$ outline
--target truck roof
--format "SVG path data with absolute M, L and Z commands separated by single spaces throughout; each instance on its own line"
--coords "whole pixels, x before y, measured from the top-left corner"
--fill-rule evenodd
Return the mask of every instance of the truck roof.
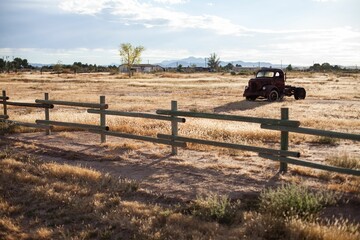
M 261 68 L 261 69 L 257 71 L 259 72 L 264 71 L 279 72 L 283 72 L 283 70 L 278 68 Z

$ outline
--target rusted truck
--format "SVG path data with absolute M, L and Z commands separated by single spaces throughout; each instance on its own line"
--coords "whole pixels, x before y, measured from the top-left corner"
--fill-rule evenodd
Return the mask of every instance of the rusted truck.
M 264 98 L 271 102 L 282 100 L 284 96 L 293 96 L 297 100 L 301 99 L 305 99 L 306 95 L 306 90 L 301 87 L 296 87 L 288 85 L 285 85 L 286 75 L 283 70 L 275 68 L 263 68 L 256 72 L 256 77 L 249 80 L 248 84 L 245 88 L 243 95 L 248 101 L 254 101 L 258 98 Z

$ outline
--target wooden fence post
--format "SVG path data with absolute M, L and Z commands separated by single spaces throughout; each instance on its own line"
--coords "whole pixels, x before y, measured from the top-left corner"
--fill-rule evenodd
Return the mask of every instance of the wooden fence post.
M 286 151 L 288 150 L 289 140 L 289 132 L 287 131 L 281 131 L 281 150 L 285 150 Z M 289 109 L 287 108 L 281 108 L 281 120 L 288 120 L 289 118 Z M 286 173 L 288 169 L 288 167 L 287 163 L 283 162 L 280 162 L 280 167 L 279 171 L 283 173 Z
M 49 108 L 45 108 L 45 120 L 49 121 L 50 119 L 50 113 L 49 115 L 50 111 Z M 48 93 L 44 93 L 44 98 L 45 100 L 49 100 L 49 95 Z M 46 129 L 46 135 L 50 135 L 51 134 L 51 130 L 50 129 Z
M 7 115 L 7 108 L 6 99 L 7 95 L 6 97 L 6 92 L 4 89 L 2 92 L 3 100 L 2 98 L 3 104 L 3 109 L 4 115 Z
M 178 122 L 175 120 L 176 116 L 172 115 L 170 116 L 174 119 L 171 122 L 171 128 L 172 136 L 177 136 L 178 134 Z M 171 101 L 171 111 L 177 111 L 177 101 Z M 172 146 L 172 155 L 177 155 L 177 147 L 173 145 Z M 176 140 L 171 140 L 174 141 Z
M 100 126 L 102 127 L 106 127 L 106 114 L 102 112 L 100 114 Z M 105 143 L 106 141 L 106 136 L 105 134 L 101 134 L 101 143 Z M 105 96 L 100 96 L 100 104 L 105 104 Z M 101 111 L 105 110 L 105 107 L 101 107 L 100 110 Z

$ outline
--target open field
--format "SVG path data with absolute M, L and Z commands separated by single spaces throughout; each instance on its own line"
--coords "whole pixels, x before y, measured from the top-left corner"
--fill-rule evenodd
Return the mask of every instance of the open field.
M 50 136 L 24 128 L 11 129 L 17 133 L 0 136 L 2 180 L 0 210 L 4 217 L 0 218 L 0 232 L 9 239 L 28 238 L 46 238 L 82 239 L 108 237 L 155 239 L 242 239 L 305 239 L 357 239 L 359 235 L 360 211 L 360 178 L 297 167 L 289 165 L 289 174 L 278 175 L 278 164 L 258 157 L 255 153 L 222 149 L 206 146 L 190 145 L 188 149 L 180 149 L 178 156 L 170 156 L 170 147 L 110 137 L 107 143 L 100 145 L 100 136 L 57 126 L 55 133 Z M 50 99 L 85 102 L 99 102 L 99 95 L 105 95 L 110 110 L 145 112 L 154 113 L 156 109 L 170 109 L 170 100 L 177 100 L 179 110 L 229 114 L 258 117 L 280 118 L 280 107 L 289 107 L 290 119 L 301 121 L 301 126 L 360 134 L 360 74 L 338 73 L 289 73 L 287 84 L 305 87 L 308 97 L 300 102 L 288 97 L 280 102 L 271 103 L 264 101 L 246 102 L 241 95 L 250 76 L 223 74 L 180 74 L 170 73 L 138 75 L 130 79 L 122 75 L 96 74 L 58 75 L 52 74 L 0 74 L 0 87 L 5 90 L 12 101 L 32 102 L 36 99 L 43 99 L 44 92 L 50 93 Z M 308 187 L 314 191 L 326 190 L 340 195 L 336 203 L 329 204 L 318 213 L 319 221 L 293 217 L 274 222 L 274 217 L 261 212 L 259 194 L 267 188 L 275 188 L 284 183 L 293 183 Z M 275 148 L 280 148 L 278 132 L 260 129 L 259 124 L 252 124 L 187 118 L 187 122 L 180 125 L 180 135 L 192 137 Z M 359 168 L 360 144 L 352 141 L 335 141 L 308 135 L 290 134 L 289 150 L 300 151 L 303 159 L 316 162 Z M 235 207 L 238 199 L 241 203 L 230 223 L 224 224 L 213 219 L 204 219 L 192 211 L 193 204 L 206 201 L 199 197 L 210 193 L 229 196 Z M 158 133 L 170 133 L 170 123 L 159 121 L 107 116 L 107 121 L 110 129 L 134 134 L 154 136 Z M 98 124 L 99 116 L 86 113 L 84 108 L 57 107 L 49 111 L 51 120 Z M 64 205 L 64 216 L 84 202 L 76 202 L 82 195 L 92 203 L 79 213 L 79 219 L 56 222 L 45 219 L 54 217 L 43 212 L 55 213 Z M 43 110 L 9 106 L 10 119 L 28 122 L 43 118 Z M 136 185 L 136 189 L 129 191 L 122 185 L 108 184 L 102 189 L 93 183 L 107 181 L 107 172 L 112 178 L 125 177 L 131 186 Z M 27 188 L 36 193 L 42 192 L 46 196 L 23 202 L 14 196 L 25 193 Z M 44 206 L 32 210 L 32 214 L 21 214 L 21 210 L 27 205 L 35 205 L 43 201 Z M 77 179 L 69 188 L 63 186 L 72 182 L 73 176 Z M 333 219 L 350 219 L 340 224 Z M 90 223 L 89 215 L 93 216 L 96 223 Z M 117 227 L 118 220 L 128 223 Z M 82 220 L 87 227 L 78 228 Z M 18 184 L 11 189 L 11 181 Z M 110 193 L 115 189 L 116 194 Z
M 35 99 L 43 99 L 44 92 L 48 92 L 52 100 L 61 100 L 85 102 L 99 102 L 99 95 L 105 95 L 110 110 L 149 112 L 153 113 L 158 109 L 170 109 L 170 100 L 178 100 L 178 110 L 240 115 L 257 117 L 280 118 L 280 107 L 289 107 L 290 119 L 301 121 L 301 126 L 353 133 L 360 133 L 360 74 L 336 73 L 295 73 L 289 72 L 287 84 L 304 87 L 307 91 L 307 97 L 305 101 L 298 101 L 288 97 L 284 101 L 272 103 L 260 100 L 253 102 L 245 101 L 241 94 L 250 76 L 232 76 L 228 74 L 182 74 L 170 73 L 138 75 L 130 79 L 124 75 L 94 74 L 66 74 L 58 76 L 54 74 L 24 74 L 0 75 L 1 88 L 6 90 L 12 101 L 34 102 Z M 258 124 L 228 122 L 203 119 L 192 119 L 188 118 L 186 123 L 180 125 L 180 135 L 192 137 L 245 144 L 266 145 L 278 141 L 278 132 L 260 129 Z M 130 118 L 107 116 L 107 124 L 111 130 L 117 130 L 122 132 L 153 136 L 157 133 L 169 133 L 171 125 L 167 122 Z M 57 107 L 51 110 L 51 120 L 75 122 L 91 124 L 98 124 L 99 119 L 98 115 L 86 113 L 86 109 L 77 109 L 73 107 Z M 11 119 L 27 122 L 33 122 L 37 119 L 43 119 L 43 109 L 20 108 L 10 106 L 9 114 Z M 289 148 L 296 151 L 300 143 L 324 142 L 321 138 L 308 135 L 291 134 Z M 189 146 L 193 149 L 208 150 L 209 147 Z M 308 147 L 302 147 L 301 152 L 306 155 Z M 65 129 L 59 126 L 59 130 Z

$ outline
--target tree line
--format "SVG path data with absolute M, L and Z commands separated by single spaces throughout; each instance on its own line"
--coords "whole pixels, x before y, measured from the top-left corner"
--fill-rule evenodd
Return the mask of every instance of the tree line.
M 345 69 L 337 65 L 332 65 L 328 63 L 324 63 L 320 64 L 319 63 L 315 63 L 315 64 L 312 65 L 314 66 L 310 66 L 309 69 L 311 71 L 321 72 L 332 71 L 340 71 Z
M 30 65 L 29 64 L 27 59 L 23 59 L 16 57 L 11 61 L 0 58 L 0 71 L 3 72 L 17 71 L 23 69 L 30 69 L 34 68 Z
M 112 72 L 116 73 L 118 71 L 118 67 L 115 65 L 103 66 L 94 64 L 90 64 L 78 62 L 74 62 L 74 63 L 70 65 L 62 64 L 59 60 L 58 63 L 54 64 L 55 65 L 42 66 L 40 69 L 41 72 L 54 72 L 58 74 L 63 73 L 75 73 L 73 74 L 80 73 L 84 73 L 103 72 Z
M 39 66 L 33 66 L 29 64 L 27 59 L 23 59 L 16 57 L 11 61 L 3 59 L 5 58 L 0 58 L 0 72 L 16 72 L 24 70 L 38 70 L 41 72 L 45 72 L 68 73 L 80 73 L 103 72 L 111 72 L 118 71 L 118 67 L 115 65 L 106 66 L 102 66 L 94 64 L 90 64 L 78 62 L 74 62 L 73 64 L 63 64 L 59 61 L 58 63 L 49 65 Z

